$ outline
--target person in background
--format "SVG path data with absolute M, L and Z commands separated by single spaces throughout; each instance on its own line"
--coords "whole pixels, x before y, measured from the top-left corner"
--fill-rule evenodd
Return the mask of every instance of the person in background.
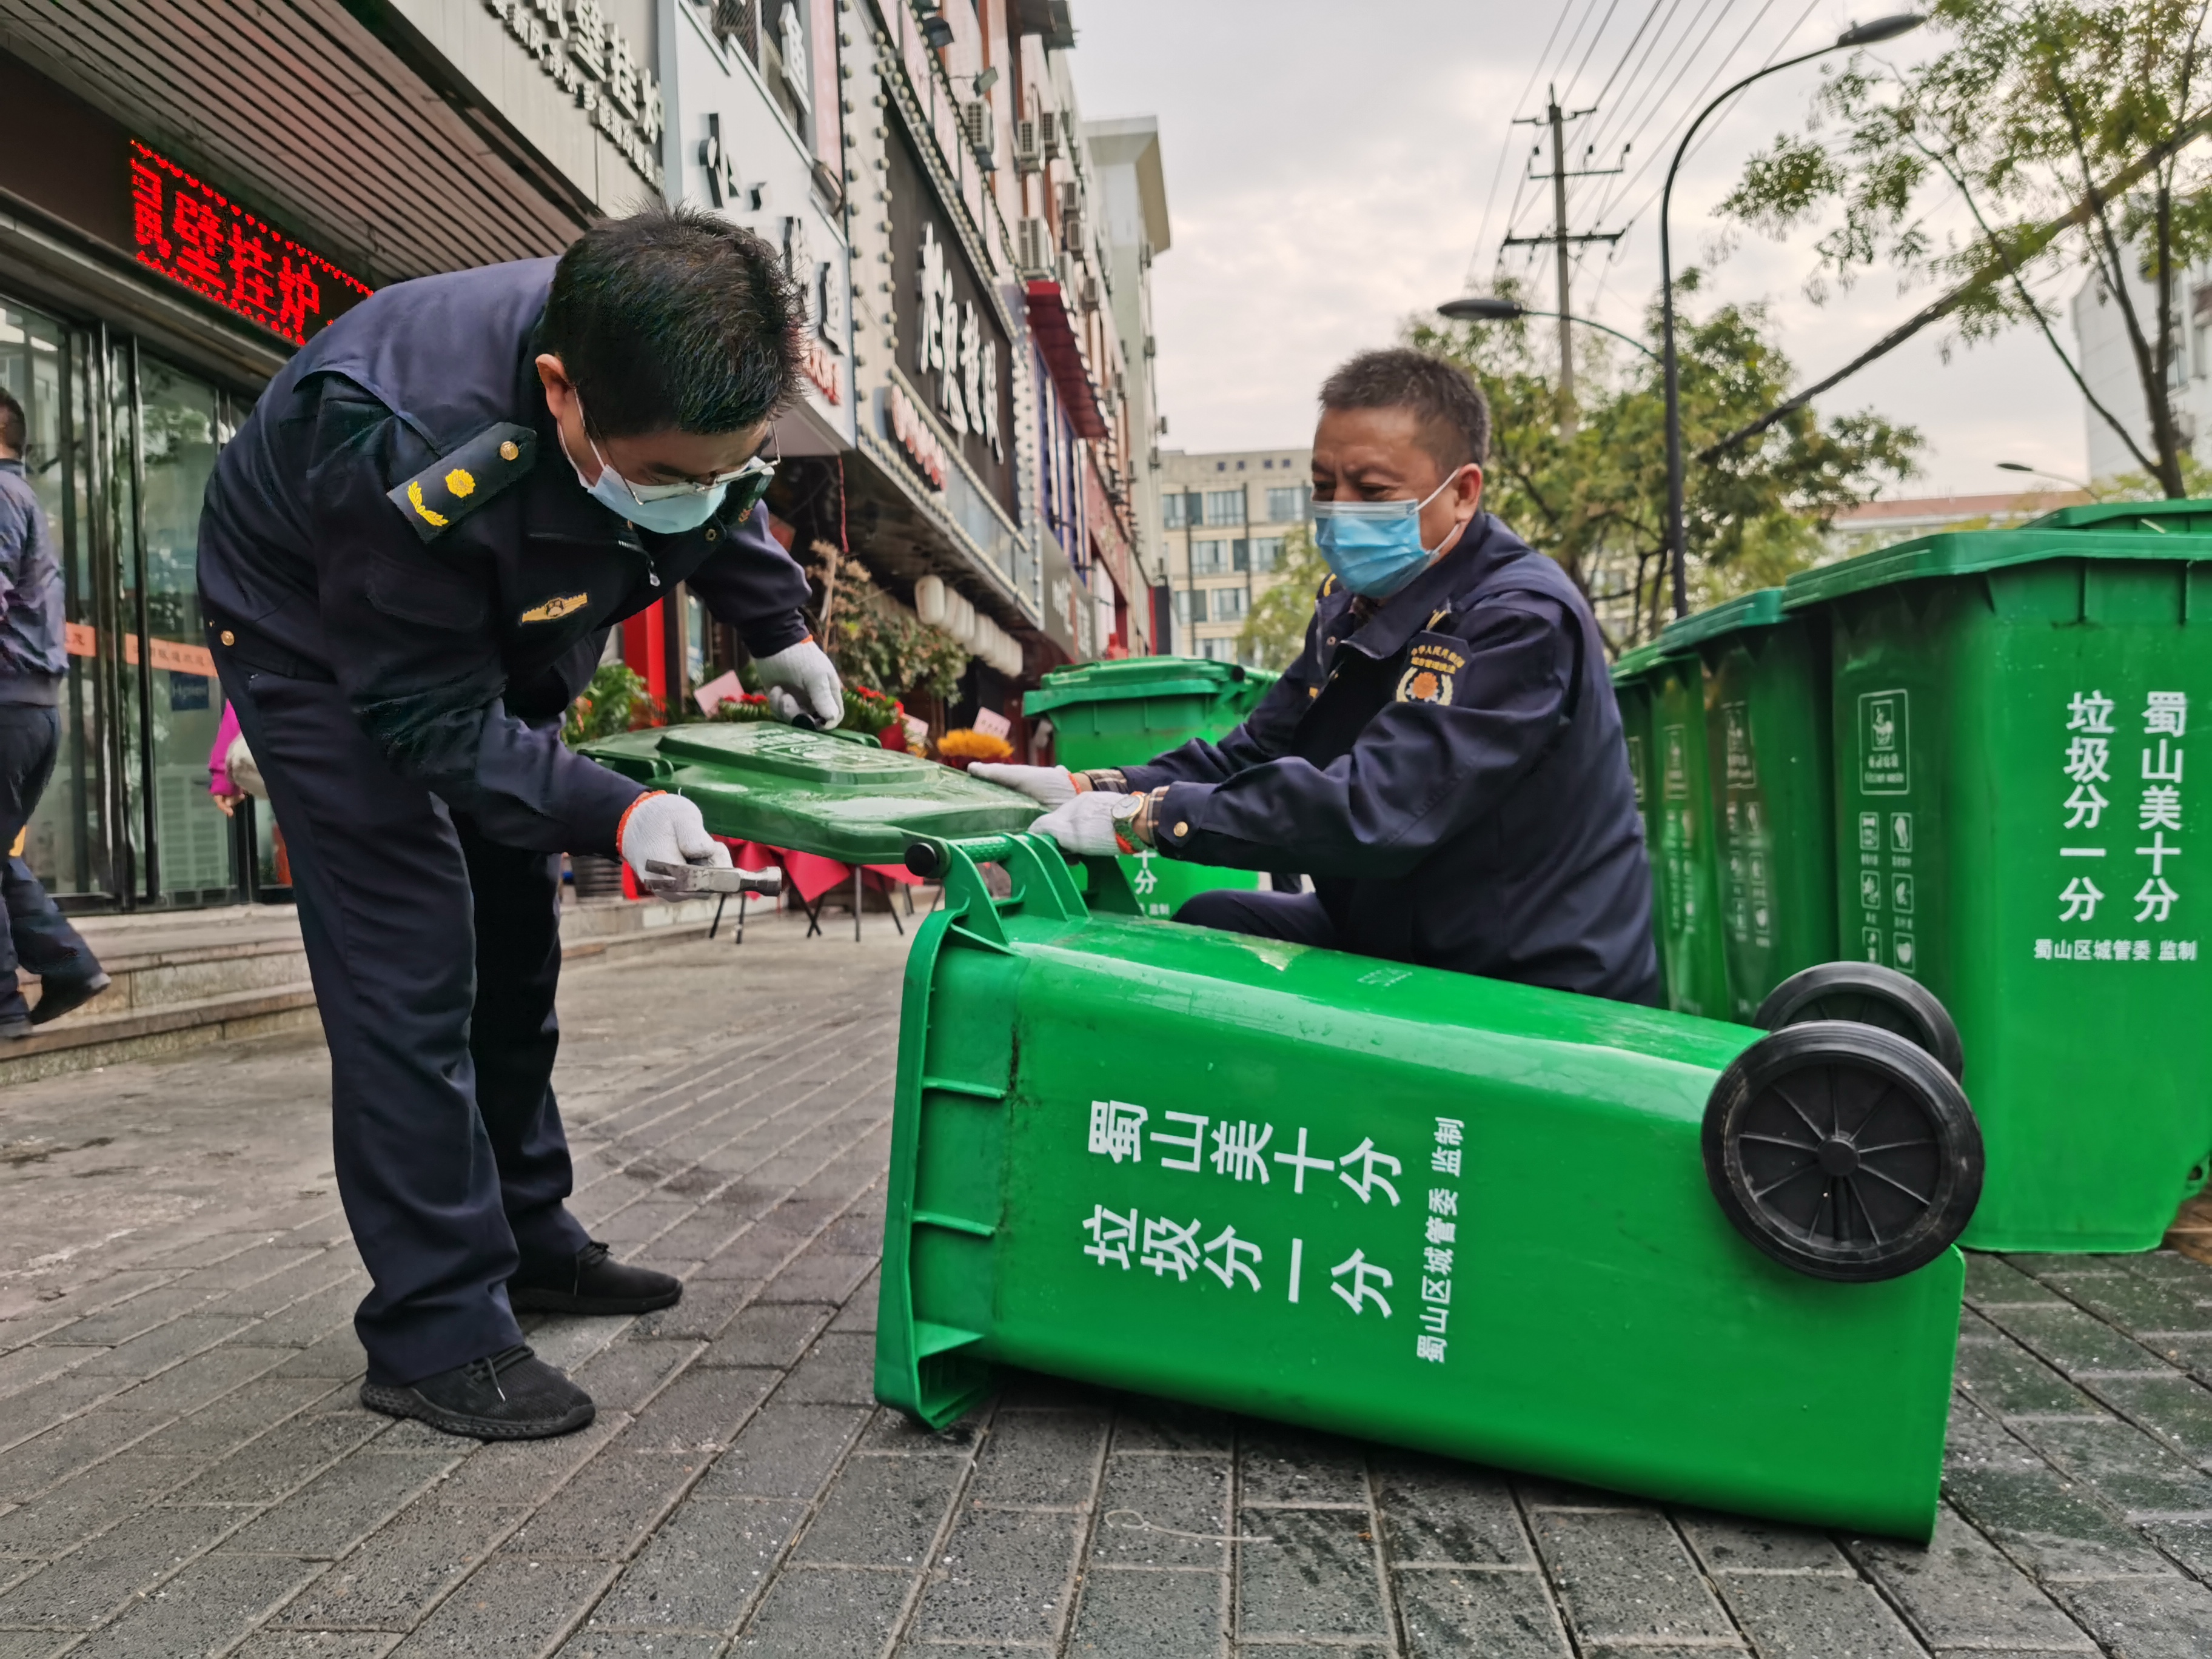
M 249 795 L 265 799 L 265 787 L 240 727 L 234 708 L 226 702 L 219 729 L 209 756 L 210 793 L 216 805 L 227 818 L 233 816 L 240 801 Z
M 1051 810 L 1034 828 L 1079 855 L 1152 848 L 1171 859 L 1249 870 L 1303 870 L 1316 878 L 1315 893 L 1215 890 L 1186 902 L 1177 921 L 1638 1003 L 1658 999 L 1646 852 L 1605 653 L 1587 602 L 1565 572 L 1481 508 L 1491 419 L 1480 390 L 1458 366 L 1408 349 L 1359 353 L 1323 384 L 1312 462 L 1315 538 L 1333 573 L 1319 591 L 1304 649 L 1242 725 L 1217 744 L 1197 739 L 1140 766 L 1073 775 L 1060 768 L 973 765 L 971 775 L 1019 788 Z
M 91 950 L 58 908 L 21 855 L 27 824 L 52 774 L 59 750 L 59 693 L 66 672 L 63 579 L 44 512 L 25 475 L 27 422 L 21 404 L 0 386 L 0 845 L 9 848 L 0 871 L 0 898 L 4 898 L 9 927 L 0 936 L 0 1040 L 17 1040 L 85 1003 L 112 983 Z M 40 1002 L 31 1009 L 19 983 L 19 968 L 38 973 L 42 981 Z

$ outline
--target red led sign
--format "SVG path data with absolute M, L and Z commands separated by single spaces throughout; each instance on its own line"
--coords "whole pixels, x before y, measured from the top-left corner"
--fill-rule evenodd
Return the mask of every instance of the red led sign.
M 139 263 L 299 346 L 373 291 L 366 285 L 251 213 L 168 159 L 133 139 L 130 163 L 134 239 Z

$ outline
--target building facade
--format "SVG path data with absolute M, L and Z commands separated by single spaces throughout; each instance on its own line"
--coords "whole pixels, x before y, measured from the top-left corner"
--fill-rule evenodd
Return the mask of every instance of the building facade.
M 853 558 L 907 603 L 924 574 L 951 583 L 992 626 L 975 631 L 965 701 L 1017 714 L 1020 684 L 1059 661 L 1151 645 L 1151 608 L 1134 509 L 1150 452 L 1135 415 L 1093 160 L 1075 106 L 1066 0 L 303 0 L 273 7 L 252 0 L 0 0 L 0 100 L 12 137 L 0 150 L 0 377 L 31 416 L 29 467 L 67 569 L 70 659 L 62 760 L 26 844 L 42 880 L 72 908 L 226 902 L 276 874 L 267 827 L 236 831 L 208 803 L 204 767 L 222 697 L 200 636 L 195 568 L 199 501 L 216 455 L 290 353 L 377 288 L 447 270 L 558 253 L 591 222 L 659 199 L 694 201 L 759 231 L 806 287 L 812 321 L 805 399 L 776 429 L 784 465 L 769 503 L 795 555 L 828 575 Z M 681 592 L 624 629 L 617 647 L 672 704 L 729 659 L 735 645 Z
M 1238 639 L 1253 602 L 1276 583 L 1288 538 L 1307 526 L 1311 498 L 1311 448 L 1194 453 L 1164 450 L 1161 460 L 1159 523 L 1176 653 L 1223 660 L 1243 660 Z
M 1098 177 L 1098 216 L 1113 324 L 1121 343 L 1125 379 L 1115 393 L 1126 403 L 1134 580 L 1149 587 L 1145 627 L 1129 646 L 1140 655 L 1146 645 L 1165 653 L 1173 626 L 1165 571 L 1160 500 L 1160 438 L 1165 431 L 1154 372 L 1158 352 L 1152 315 L 1150 274 L 1154 258 L 1172 246 L 1158 122 L 1150 116 L 1091 122 L 1084 129 Z
M 2070 302 L 2079 371 L 2090 395 L 2125 425 L 2146 455 L 2156 455 L 2142 378 L 2121 303 L 2101 277 L 2093 274 Z M 2212 261 L 2178 273 L 2173 300 L 2179 324 L 2174 354 L 2167 366 L 2168 392 L 2184 448 L 2201 461 L 2212 457 L 2205 441 L 2212 438 Z M 2082 404 L 2089 481 L 2101 484 L 2148 471 L 2107 420 L 2086 399 Z M 2154 336 L 2158 291 L 2137 262 L 2130 265 L 2128 297 L 2146 334 Z
M 665 139 L 657 151 L 662 198 L 720 216 L 757 233 L 776 251 L 807 298 L 809 328 L 801 402 L 776 422 L 773 450 L 784 459 L 769 505 L 796 557 L 819 564 L 825 556 L 817 499 L 829 495 L 855 442 L 843 108 L 837 0 L 655 0 L 656 66 Z M 682 708 L 700 685 L 734 665 L 738 649 L 732 631 L 712 622 L 697 598 L 681 590 L 625 624 L 617 647 L 662 707 Z
M 923 0 L 839 0 L 857 441 L 836 497 L 844 508 L 839 543 L 890 596 L 936 623 L 949 591 L 986 626 L 954 717 L 985 708 L 1018 719 L 1020 687 L 1060 663 L 1152 648 L 1152 603 L 1133 507 L 1150 457 L 1127 392 L 1131 379 L 1100 215 L 1101 167 L 1085 136 L 1073 82 L 1072 26 L 1064 0 L 994 0 L 943 5 Z
M 128 908 L 231 901 L 277 872 L 266 823 L 234 829 L 208 801 L 205 765 L 222 709 L 198 611 L 196 562 L 199 502 L 216 455 L 289 355 L 378 287 L 448 269 L 558 252 L 599 210 L 656 191 L 659 102 L 649 0 L 383 0 L 272 7 L 237 0 L 0 0 L 0 99 L 10 137 L 0 149 L 0 377 L 30 416 L 27 472 L 46 506 L 66 575 L 69 662 L 60 763 L 27 836 L 26 854 L 50 890 L 71 908 Z

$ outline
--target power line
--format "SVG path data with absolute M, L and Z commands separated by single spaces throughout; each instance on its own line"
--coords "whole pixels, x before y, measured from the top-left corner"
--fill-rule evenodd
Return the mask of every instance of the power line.
M 1603 123 L 1592 133 L 1592 141 L 1611 145 L 1613 132 L 1625 130 L 1632 144 L 1688 72 L 1692 63 L 1737 0 L 1723 0 L 1701 38 L 1696 33 L 1714 4 L 1714 0 L 1699 0 L 1696 9 L 1672 40 L 1647 80 L 1639 87 L 1632 82 L 1643 77 L 1646 64 L 1639 63 L 1631 87 L 1616 104 L 1614 118 Z M 1680 68 L 1675 67 L 1686 47 L 1689 50 Z
M 1600 21 L 1572 75 L 1567 76 L 1564 83 L 1571 99 L 1574 84 L 1618 7 L 1619 0 L 1608 0 L 1605 15 Z M 1561 59 L 1563 66 L 1566 58 L 1573 53 L 1576 40 L 1580 32 L 1578 28 L 1576 37 L 1571 37 Z M 1595 12 L 1594 0 L 1590 11 Z M 1591 14 L 1586 11 L 1585 19 Z
M 1647 174 L 1661 155 L 1667 154 L 1667 142 L 1701 106 L 1705 94 L 1720 76 L 1744 43 L 1740 40 L 1736 46 L 1723 59 L 1682 112 L 1670 125 L 1636 173 L 1625 178 L 1622 183 L 1610 190 L 1603 209 L 1613 208 Z M 1764 68 L 1778 60 L 1823 0 L 1810 0 L 1804 10 L 1770 52 L 1760 67 Z M 1642 203 L 1626 222 L 1632 225 L 1640 218 L 1663 190 L 1663 178 L 1661 185 Z M 1692 155 L 1703 149 L 1720 124 L 1717 121 L 1692 151 Z M 1778 1 L 1766 0 L 1759 15 L 1753 20 L 1753 29 Z M 1750 32 L 1747 28 L 1744 39 L 1747 39 Z
M 1480 250 L 1487 240 L 1487 226 L 1506 163 L 1513 153 L 1516 142 L 1509 130 L 1488 193 L 1475 244 L 1475 260 L 1479 261 Z M 1524 88 L 1513 106 L 1516 111 L 1526 105 L 1532 90 L 1542 76 L 1546 62 L 1572 6 L 1563 8 L 1555 16 L 1554 23 Z M 1516 208 L 1520 192 L 1516 186 Z M 1473 264 L 1468 276 L 1473 276 Z
M 1612 72 L 1595 100 L 1602 106 L 1640 39 L 1657 15 L 1662 5 L 1668 5 L 1670 17 L 1673 9 L 1678 9 L 1681 0 L 1654 0 L 1651 7 L 1623 51 Z

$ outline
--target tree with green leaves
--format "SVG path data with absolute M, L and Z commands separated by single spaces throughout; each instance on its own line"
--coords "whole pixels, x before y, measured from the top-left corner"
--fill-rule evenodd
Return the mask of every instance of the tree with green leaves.
M 2212 252 L 2212 155 L 2195 140 L 2212 131 L 2212 89 L 2204 83 L 2206 0 L 1937 0 L 1929 27 L 1948 38 L 1936 56 L 1906 70 L 1861 53 L 1822 82 L 1806 133 L 1784 135 L 1750 162 L 1723 212 L 1771 234 L 1821 226 L 1809 292 L 1816 300 L 1886 260 L 1908 280 L 1958 285 L 1952 325 L 1970 343 L 2022 325 L 2039 330 L 2095 412 L 2167 496 L 2186 494 L 2188 441 L 2172 405 L 2168 374 L 2180 349 L 2179 279 L 2188 265 Z M 2053 280 L 2086 270 L 2119 313 L 2142 392 L 2140 410 L 2112 407 L 2094 395 L 2054 330 Z M 1954 197 L 1965 205 L 1972 234 L 1940 235 L 1933 218 Z
M 1255 598 L 1239 635 L 1240 655 L 1252 665 L 1279 672 L 1289 666 L 1303 648 L 1318 590 L 1330 573 L 1309 531 L 1301 526 L 1287 533 L 1275 569 L 1277 580 Z
M 1408 329 L 1408 342 L 1464 365 L 1483 386 L 1492 410 L 1492 455 L 1486 471 L 1486 507 L 1535 547 L 1556 558 L 1591 602 L 1609 647 L 1617 652 L 1652 638 L 1668 619 L 1663 388 L 1656 359 L 1639 354 L 1626 362 L 1598 336 L 1584 334 L 1577 356 L 1577 427 L 1563 434 L 1549 340 L 1534 342 L 1525 325 L 1417 325 Z M 1708 464 L 1692 463 L 1686 477 L 1686 538 L 1691 590 L 1701 605 L 1781 580 L 1820 558 L 1822 532 L 1838 512 L 1871 499 L 1885 483 L 1911 477 L 1921 440 L 1917 431 L 1867 410 L 1822 420 L 1803 407 Z M 1697 313 L 1700 274 L 1692 269 L 1677 277 L 1677 337 L 1685 447 L 1692 453 L 1766 412 L 1786 397 L 1793 367 L 1777 345 L 1763 306 L 1730 303 Z M 1646 335 L 1657 343 L 1656 306 L 1647 319 Z

